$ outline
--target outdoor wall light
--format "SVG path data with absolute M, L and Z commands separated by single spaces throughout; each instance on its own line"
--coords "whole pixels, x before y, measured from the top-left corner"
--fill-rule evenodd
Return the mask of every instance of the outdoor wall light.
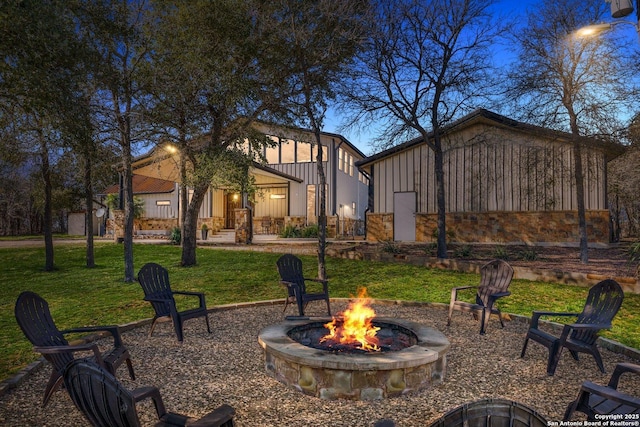
M 270 199 L 285 199 L 286 197 L 286 195 L 284 194 L 271 194 L 270 197 Z

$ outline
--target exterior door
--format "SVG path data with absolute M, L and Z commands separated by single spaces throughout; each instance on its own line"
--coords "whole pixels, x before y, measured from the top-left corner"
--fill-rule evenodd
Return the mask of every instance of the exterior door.
M 225 227 L 228 229 L 235 229 L 235 209 L 240 208 L 241 206 L 241 199 L 239 193 L 227 193 L 226 200 L 226 204 Z
M 394 194 L 394 241 L 405 241 L 412 242 L 416 240 L 416 220 L 415 216 L 416 212 L 416 192 L 399 192 Z

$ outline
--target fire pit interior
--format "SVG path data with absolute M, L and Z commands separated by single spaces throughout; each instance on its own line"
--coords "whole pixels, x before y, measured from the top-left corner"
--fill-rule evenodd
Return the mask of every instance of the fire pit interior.
M 266 372 L 279 381 L 303 393 L 325 399 L 375 400 L 391 397 L 426 388 L 443 381 L 446 367 L 446 356 L 450 343 L 441 332 L 421 324 L 400 319 L 371 317 L 366 319 L 365 331 L 354 331 L 350 329 L 348 316 L 330 318 L 315 318 L 291 321 L 266 327 L 260 333 L 258 339 L 264 350 Z M 356 342 L 341 342 L 340 334 L 331 335 L 336 330 Z

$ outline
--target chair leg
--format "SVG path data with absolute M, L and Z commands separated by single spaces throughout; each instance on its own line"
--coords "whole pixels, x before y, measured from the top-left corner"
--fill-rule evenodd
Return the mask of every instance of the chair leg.
M 594 346 L 592 349 L 593 351 L 592 353 L 598 367 L 602 373 L 605 373 L 605 371 L 602 359 L 597 347 Z
M 490 309 L 489 311 L 485 306 L 482 311 L 482 316 L 480 320 L 481 324 L 480 334 L 482 335 L 486 335 L 486 330 L 487 324 L 491 313 Z
M 43 400 L 42 407 L 45 407 L 48 403 L 53 393 L 61 387 L 63 382 L 63 377 L 54 369 L 52 373 L 45 389 Z
M 158 320 L 158 319 L 156 316 L 152 321 L 151 327 L 149 332 L 148 337 L 151 337 L 155 327 Z
M 575 400 L 568 405 L 564 415 L 563 421 L 569 421 L 572 415 L 576 409 L 578 404 L 578 399 Z
M 558 340 L 550 346 L 549 351 L 549 356 L 547 368 L 547 373 L 549 376 L 553 376 L 558 364 L 563 350 L 563 346 L 560 346 Z
M 206 324 L 208 333 L 211 333 L 210 325 L 208 316 L 208 312 L 207 314 L 206 312 L 204 316 Z
M 128 371 L 131 379 L 134 380 L 135 380 L 135 374 L 133 368 L 132 362 L 130 358 L 126 358 L 125 361 L 125 362 L 127 365 Z
M 181 343 L 183 342 L 183 323 L 179 316 L 174 316 L 172 320 L 173 320 L 174 330 L 175 330 L 178 342 Z
M 447 326 L 450 326 L 451 322 L 452 314 L 454 309 L 454 305 L 452 301 L 450 304 L 448 317 Z
M 326 298 L 327 309 L 328 311 L 328 316 L 331 316 L 331 312 L 329 298 Z
M 524 358 L 526 351 L 529 339 L 528 335 L 525 339 L 524 343 L 522 348 L 520 357 L 523 358 Z

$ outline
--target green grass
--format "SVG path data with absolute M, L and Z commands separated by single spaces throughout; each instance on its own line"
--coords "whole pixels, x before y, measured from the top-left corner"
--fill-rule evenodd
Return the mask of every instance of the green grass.
M 77 245 L 56 245 L 55 256 L 56 272 L 43 272 L 44 248 L 0 249 L 0 380 L 8 377 L 38 357 L 16 324 L 13 309 L 18 294 L 24 290 L 32 290 L 48 300 L 56 325 L 61 329 L 84 325 L 121 324 L 153 316 L 150 305 L 142 300 L 143 292 L 137 283 L 123 283 L 123 246 L 107 242 L 97 242 L 95 254 L 97 268 L 85 268 L 85 247 Z M 284 298 L 275 266 L 279 254 L 259 252 L 198 249 L 198 265 L 190 268 L 179 268 L 180 248 L 176 246 L 134 244 L 135 271 L 148 262 L 158 262 L 169 269 L 172 284 L 175 289 L 205 291 L 208 306 L 230 303 Z M 449 303 L 451 287 L 479 283 L 477 275 L 406 265 L 327 258 L 327 267 L 332 297 L 349 297 L 356 294 L 357 287 L 366 286 L 371 298 Z M 529 316 L 533 310 L 580 311 L 588 290 L 584 287 L 515 280 L 510 289 L 513 295 L 500 301 L 501 309 L 505 312 Z M 640 295 L 627 294 L 621 310 L 615 318 L 612 330 L 602 333 L 607 337 L 634 348 L 640 348 Z M 315 277 L 317 269 L 315 257 L 302 257 L 306 274 Z

